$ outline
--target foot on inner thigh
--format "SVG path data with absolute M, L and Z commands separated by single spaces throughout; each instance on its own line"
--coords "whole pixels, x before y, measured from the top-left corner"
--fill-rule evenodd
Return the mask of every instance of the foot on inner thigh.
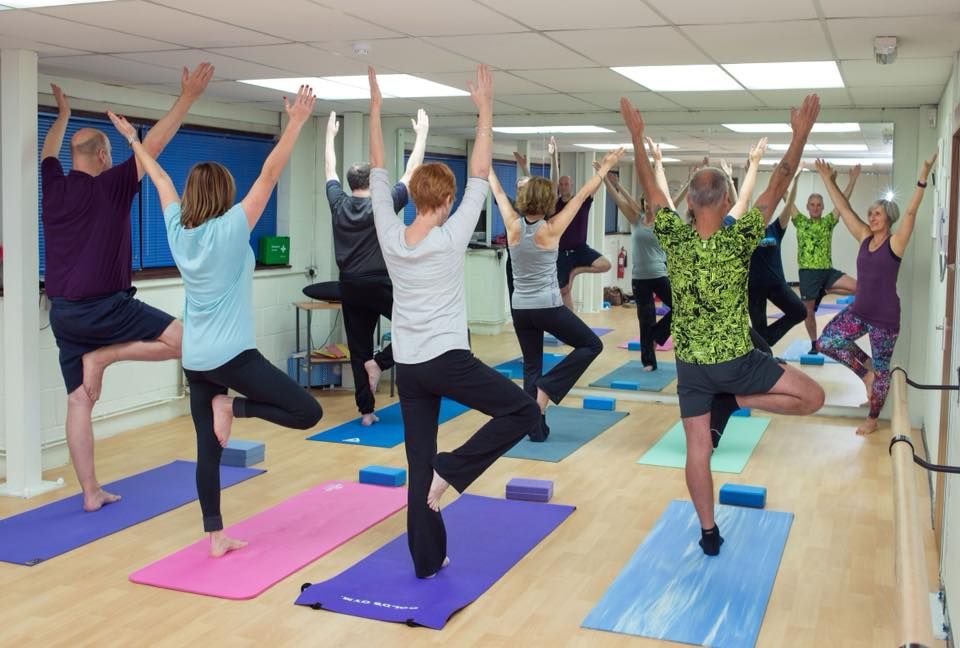
M 379 418 L 373 413 L 362 414 L 361 421 L 361 425 L 366 426 L 370 426 L 375 423 L 379 422 Z
M 220 557 L 231 551 L 239 549 L 247 545 L 246 541 L 231 538 L 225 535 L 224 531 L 210 532 L 210 556 L 216 558 Z
M 450 557 L 446 557 L 441 565 L 440 569 L 442 569 L 446 567 L 450 564 Z M 429 579 L 433 578 L 439 573 L 439 569 L 436 573 L 429 575 L 423 578 Z
M 233 397 L 219 394 L 213 397 L 212 405 L 214 420 L 214 433 L 220 443 L 221 446 L 226 447 L 232 430 L 233 414 Z
M 541 414 L 544 414 L 549 402 L 549 396 L 542 389 L 538 387 L 537 390 L 537 395 L 536 399 L 537 403 L 540 408 Z
M 99 510 L 102 506 L 117 502 L 121 499 L 121 496 L 110 493 L 99 487 L 96 491 L 90 494 L 84 494 L 82 507 L 85 512 L 93 512 Z
M 856 434 L 863 436 L 871 434 L 877 430 L 878 426 L 877 419 L 868 417 L 862 425 L 857 428 Z
M 436 471 L 434 471 L 431 485 L 427 497 L 427 503 L 428 507 L 438 513 L 440 509 L 440 500 L 444 492 L 449 486 L 448 482 L 441 477 Z
M 100 359 L 100 354 L 96 351 L 82 355 L 83 377 L 83 387 L 90 399 L 94 402 L 98 400 L 101 393 L 103 375 L 107 364 Z
M 364 369 L 366 370 L 368 378 L 368 382 L 371 392 L 376 393 L 382 371 L 376 361 L 371 359 L 364 363 Z

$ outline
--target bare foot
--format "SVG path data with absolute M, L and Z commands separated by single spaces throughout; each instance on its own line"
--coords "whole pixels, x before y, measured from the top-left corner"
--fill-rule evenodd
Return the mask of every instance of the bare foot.
M 121 496 L 110 493 L 101 489 L 99 489 L 91 495 L 84 494 L 82 507 L 85 512 L 93 512 L 99 510 L 102 506 L 117 502 L 121 499 Z
M 371 392 L 376 393 L 382 371 L 376 361 L 371 359 L 363 363 L 368 376 L 368 382 Z
M 216 558 L 221 557 L 231 551 L 240 549 L 248 544 L 246 541 L 239 540 L 228 537 L 223 531 L 218 531 L 210 533 L 210 556 Z
M 868 417 L 863 425 L 859 426 L 856 431 L 856 434 L 862 436 L 871 434 L 877 430 L 878 426 L 877 419 L 871 418 Z
M 440 569 L 442 569 L 449 565 L 450 561 L 449 557 L 446 557 L 441 565 Z M 439 573 L 439 569 L 438 572 L 435 573 L 425 577 L 423 578 L 429 579 L 433 578 Z
M 106 365 L 98 361 L 97 352 L 95 351 L 82 355 L 83 377 L 83 387 L 92 401 L 96 402 L 99 398 L 102 388 L 102 380 Z
M 543 390 L 538 387 L 537 390 L 537 395 L 536 399 L 537 403 L 540 408 L 541 414 L 544 414 L 549 402 L 549 396 Z
M 361 425 L 366 426 L 370 426 L 375 423 L 379 422 L 379 418 L 373 413 L 369 413 L 367 414 L 363 414 L 361 418 Z
M 643 371 L 646 372 L 652 372 L 654 369 L 654 367 L 647 365 L 643 367 Z
M 232 431 L 233 411 L 233 397 L 219 394 L 213 397 L 212 405 L 214 420 L 214 433 L 222 447 L 226 447 Z
M 443 479 L 436 471 L 434 471 L 433 478 L 427 497 L 427 506 L 438 513 L 440 509 L 440 500 L 444 492 L 449 486 L 448 482 Z
M 872 390 L 876 375 L 874 371 L 870 370 L 864 376 L 862 380 L 864 382 L 868 399 L 872 397 Z

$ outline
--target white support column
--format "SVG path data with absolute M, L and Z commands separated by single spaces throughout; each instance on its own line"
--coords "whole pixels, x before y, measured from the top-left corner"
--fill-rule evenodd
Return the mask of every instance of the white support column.
M 37 195 L 37 56 L 35 52 L 23 50 L 1 50 L 0 55 L 0 131 L 2 135 L 0 165 L 0 194 L 4 239 L 4 298 L 3 318 L 4 356 L 3 414 L 4 418 L 7 480 L 0 490 L 1 495 L 28 497 L 59 487 L 63 483 L 42 481 L 41 452 L 39 353 L 39 281 Z
M 601 310 L 603 299 L 604 274 L 586 273 L 577 276 L 574 287 L 574 301 L 580 308 L 581 312 L 595 313 Z M 606 197 L 605 188 L 602 184 L 600 188 L 595 194 L 588 223 L 587 245 L 602 253 L 604 249 L 605 223 L 605 211 Z M 576 153 L 576 163 L 574 188 L 577 189 L 596 173 L 593 167 L 593 162 L 596 158 L 596 153 Z

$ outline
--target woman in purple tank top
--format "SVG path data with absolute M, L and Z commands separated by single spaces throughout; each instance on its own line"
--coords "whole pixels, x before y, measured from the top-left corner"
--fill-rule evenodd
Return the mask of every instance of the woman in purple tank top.
M 892 201 L 878 200 L 869 207 L 867 223 L 860 219 L 834 181 L 832 168 L 822 160 L 817 160 L 816 167 L 844 224 L 860 245 L 857 261 L 857 289 L 854 303 L 831 320 L 817 342 L 818 349 L 851 369 L 864 381 L 869 401 L 869 414 L 864 424 L 857 428 L 857 434 L 864 435 L 876 431 L 878 415 L 884 404 L 890 384 L 890 361 L 899 332 L 900 322 L 900 304 L 896 286 L 901 260 L 911 236 L 930 170 L 936 159 L 935 155 L 922 164 L 916 189 L 908 206 L 902 223 L 895 233 L 890 230 L 899 218 L 899 208 Z M 868 334 L 873 355 L 869 357 L 854 341 Z

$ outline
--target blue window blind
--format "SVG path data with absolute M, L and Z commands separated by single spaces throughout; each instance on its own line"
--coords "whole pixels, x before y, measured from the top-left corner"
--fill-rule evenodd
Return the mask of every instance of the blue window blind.
M 618 229 L 618 207 L 610 191 L 606 191 L 605 220 L 605 233 L 608 234 L 616 233 Z M 615 173 L 619 179 L 619 173 Z
M 427 153 L 424 157 L 424 162 L 437 162 L 442 163 L 448 166 L 454 174 L 456 181 L 456 188 L 457 194 L 452 207 L 451 214 L 456 210 L 459 205 L 466 187 L 467 177 L 467 161 L 465 156 L 459 156 Z M 416 216 L 416 208 L 411 199 L 404 210 L 404 221 L 405 225 L 411 224 Z M 411 151 L 405 151 L 404 156 L 404 165 L 406 165 Z
M 114 165 L 125 161 L 132 154 L 125 140 L 107 119 L 102 119 L 83 117 L 71 117 L 63 139 L 63 145 L 58 156 L 65 174 L 71 170 L 71 157 L 69 153 L 70 140 L 77 131 L 83 128 L 93 128 L 103 131 L 110 140 Z M 141 270 L 140 226 L 140 193 L 133 200 L 130 214 L 131 226 L 132 270 Z M 45 273 L 45 245 L 42 220 L 42 185 L 38 180 L 39 270 L 42 277 Z M 39 172 L 40 156 L 46 135 L 56 118 L 56 114 L 41 112 L 38 116 L 38 178 Z
M 515 162 L 505 162 L 493 161 L 493 168 L 504 190 L 508 196 L 515 196 L 517 176 L 517 166 Z M 500 210 L 495 200 L 492 200 L 491 234 L 492 239 L 506 234 L 505 227 Z
M 551 165 L 548 163 L 544 164 L 538 163 L 529 163 L 529 168 L 532 176 L 537 176 L 544 177 L 550 179 L 550 171 Z
M 274 146 L 273 138 L 268 136 L 246 135 L 195 130 L 183 127 L 166 147 L 158 160 L 171 178 L 178 191 L 182 196 L 185 180 L 190 169 L 196 162 L 215 161 L 224 165 L 233 175 L 236 186 L 235 202 L 242 200 L 260 173 L 264 161 Z M 142 238 L 142 262 L 144 268 L 170 267 L 175 265 L 168 246 L 160 199 L 150 179 L 146 178 L 141 193 L 143 219 Z M 277 199 L 274 191 L 257 225 L 251 233 L 250 242 L 255 252 L 260 237 L 276 234 Z

